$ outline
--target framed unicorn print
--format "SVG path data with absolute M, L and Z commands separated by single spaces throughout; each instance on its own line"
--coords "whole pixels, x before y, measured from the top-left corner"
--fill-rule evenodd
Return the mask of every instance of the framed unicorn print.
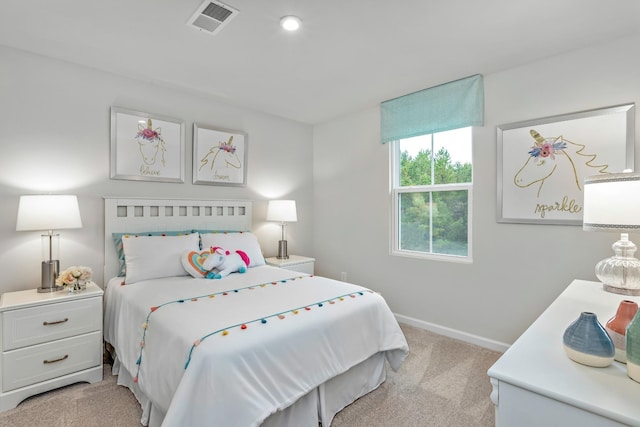
M 194 124 L 193 133 L 193 184 L 221 185 L 232 186 L 245 186 L 247 173 L 247 157 L 248 135 L 244 132 L 215 128 L 202 125 Z
M 497 126 L 497 221 L 507 223 L 582 225 L 583 185 L 585 177 L 599 174 L 618 173 L 634 167 L 634 132 L 635 104 L 627 104 Z
M 184 122 L 164 116 L 112 107 L 111 112 L 111 163 L 110 178 L 117 179 L 170 182 L 184 182 L 184 150 L 185 128 Z

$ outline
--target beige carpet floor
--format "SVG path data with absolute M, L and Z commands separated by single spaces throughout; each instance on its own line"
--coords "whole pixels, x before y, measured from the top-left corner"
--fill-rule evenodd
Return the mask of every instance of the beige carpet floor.
M 410 355 L 398 372 L 389 371 L 387 381 L 376 390 L 361 398 L 340 412 L 333 421 L 332 427 L 357 427 L 384 426 L 421 427 L 425 426 L 452 427 L 488 427 L 494 425 L 494 410 L 489 398 L 491 387 L 485 371 L 499 358 L 500 353 L 448 338 L 410 326 L 402 325 L 410 347 Z M 133 427 L 140 426 L 141 408 L 127 388 L 117 386 L 115 377 L 110 374 L 110 365 L 105 365 L 104 381 L 94 384 L 76 384 L 30 398 L 24 401 L 16 408 L 0 414 L 0 427 Z

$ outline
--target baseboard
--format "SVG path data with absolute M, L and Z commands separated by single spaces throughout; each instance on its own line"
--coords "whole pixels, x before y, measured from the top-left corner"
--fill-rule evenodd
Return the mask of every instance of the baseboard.
M 492 340 L 450 328 L 434 324 L 399 314 L 394 314 L 398 322 L 436 333 L 444 336 L 473 344 L 492 350 L 504 353 L 508 349 L 510 345 L 508 344 Z

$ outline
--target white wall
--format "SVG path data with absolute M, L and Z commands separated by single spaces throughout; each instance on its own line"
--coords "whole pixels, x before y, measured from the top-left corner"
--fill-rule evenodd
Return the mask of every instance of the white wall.
M 425 322 L 503 343 L 512 343 L 574 278 L 596 280 L 593 269 L 597 261 L 612 254 L 609 246 L 619 237 L 613 234 L 583 232 L 580 226 L 506 224 L 496 223 L 496 125 L 640 101 L 640 58 L 635 54 L 640 38 L 636 37 L 566 54 L 506 71 L 485 75 L 485 126 L 474 130 L 474 149 L 473 264 L 469 265 L 389 256 L 390 199 L 389 192 L 389 149 L 379 143 L 379 109 L 372 108 L 314 127 L 314 254 L 317 260 L 315 273 L 340 278 L 340 272 L 348 272 L 348 280 L 381 292 L 395 313 Z M 631 235 L 633 239 L 640 245 L 640 235 Z
M 175 90 L 11 49 L 0 47 L 0 272 L 0 292 L 39 287 L 41 254 L 39 232 L 19 232 L 15 230 L 19 195 L 51 193 L 78 195 L 83 225 L 82 229 L 61 231 L 61 267 L 77 264 L 90 266 L 94 270 L 97 281 L 101 283 L 104 245 L 103 196 L 178 197 L 245 199 L 254 200 L 254 227 L 266 256 L 275 256 L 280 232 L 279 225 L 265 222 L 267 199 L 283 197 L 297 199 L 299 222 L 290 225 L 288 236 L 290 253 L 312 253 L 312 130 L 310 126 L 255 112 L 179 90 Z M 170 116 L 186 121 L 185 184 L 109 180 L 110 106 Z M 199 185 L 192 185 L 192 127 L 194 122 L 248 132 L 248 184 L 245 188 Z
M 640 42 L 638 36 L 485 76 L 485 125 L 474 132 L 474 158 L 473 265 L 464 265 L 389 256 L 389 147 L 379 144 L 379 111 L 373 108 L 313 127 L 248 110 L 208 98 L 0 47 L 0 272 L 0 292 L 38 287 L 40 279 L 40 233 L 14 231 L 19 195 L 49 192 L 78 194 L 84 228 L 62 231 L 61 265 L 88 264 L 101 277 L 103 257 L 103 195 L 254 199 L 254 226 L 266 256 L 275 255 L 279 226 L 263 222 L 268 198 L 285 197 L 297 199 L 299 221 L 289 227 L 290 252 L 317 257 L 316 273 L 338 278 L 343 271 L 348 273 L 348 280 L 382 292 L 395 313 L 500 342 L 511 343 L 574 278 L 594 280 L 593 265 L 609 255 L 615 236 L 604 233 L 587 233 L 575 226 L 500 224 L 496 223 L 496 125 L 624 103 L 640 101 L 640 58 L 633 54 Z M 187 121 L 185 184 L 109 180 L 109 108 L 113 106 L 161 114 Z M 248 187 L 236 188 L 191 184 L 191 126 L 193 122 L 247 131 L 249 135 Z M 640 244 L 639 234 L 631 237 Z

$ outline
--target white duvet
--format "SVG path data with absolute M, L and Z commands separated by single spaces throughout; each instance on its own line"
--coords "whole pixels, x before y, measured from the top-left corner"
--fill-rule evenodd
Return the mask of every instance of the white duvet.
M 128 371 L 137 376 L 138 385 L 155 406 L 167 413 L 162 426 L 257 426 L 271 414 L 287 407 L 314 388 L 379 352 L 384 352 L 392 368 L 397 370 L 409 351 L 406 340 L 396 320 L 381 296 L 359 286 L 267 266 L 250 268 L 246 274 L 233 274 L 222 280 L 194 279 L 190 277 L 174 277 L 140 282 L 124 286 L 113 280 L 105 293 L 105 340 L 115 346 L 119 360 Z

